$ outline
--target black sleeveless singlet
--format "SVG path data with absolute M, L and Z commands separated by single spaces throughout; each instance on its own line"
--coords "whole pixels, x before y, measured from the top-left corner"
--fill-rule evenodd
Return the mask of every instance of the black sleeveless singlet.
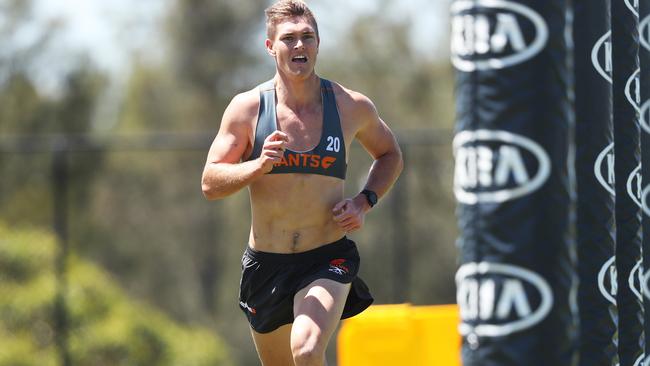
M 321 78 L 321 92 L 323 107 L 322 133 L 318 144 L 311 150 L 304 152 L 298 152 L 286 149 L 281 162 L 276 164 L 269 174 L 300 173 L 325 175 L 345 179 L 347 166 L 346 159 L 346 152 L 340 119 L 331 82 Z M 260 104 L 253 150 L 247 160 L 253 160 L 260 156 L 264 140 L 277 129 L 275 81 L 271 80 L 260 85 Z

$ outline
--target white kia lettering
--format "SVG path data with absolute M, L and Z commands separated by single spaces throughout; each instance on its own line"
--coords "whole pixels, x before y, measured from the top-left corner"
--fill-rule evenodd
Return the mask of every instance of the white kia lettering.
M 640 75 L 640 69 L 637 69 L 628 79 L 626 83 L 625 90 L 625 94 L 630 104 L 638 111 L 640 111 L 640 103 L 641 99 L 640 92 L 641 92 L 639 75 Z
M 474 131 L 462 131 L 456 135 L 453 142 L 455 159 L 454 192 L 459 202 L 467 204 L 475 204 L 479 202 L 501 202 L 517 198 L 537 190 L 548 178 L 550 174 L 550 159 L 542 147 L 532 140 L 520 135 L 500 130 L 478 130 Z M 536 172 L 530 173 L 534 168 L 526 165 L 525 155 L 533 157 L 536 164 Z
M 627 180 L 626 185 L 628 194 L 631 199 L 640 207 L 642 207 L 641 201 L 643 189 L 642 184 L 641 165 L 640 165 L 632 171 Z
M 641 107 L 639 112 L 640 116 L 640 124 L 642 128 L 646 133 L 650 133 L 650 100 L 647 100 Z
M 615 195 L 615 190 L 614 186 L 615 182 L 615 172 L 614 167 L 615 161 L 614 148 L 614 144 L 610 143 L 598 156 L 594 165 L 594 173 L 598 181 L 610 194 Z
M 643 281 L 642 260 L 639 260 L 633 268 L 630 273 L 628 280 L 628 284 L 631 290 L 635 295 L 639 301 L 643 301 L 643 295 L 641 294 L 643 286 Z
M 645 214 L 649 216 L 650 216 L 650 205 L 648 202 L 648 198 L 650 191 L 650 184 L 643 189 L 641 196 L 642 209 Z
M 640 44 L 648 51 L 650 51 L 650 15 L 648 15 L 641 21 L 639 25 L 640 33 Z
M 548 27 L 545 21 L 538 13 L 523 5 L 505 0 L 460 0 L 453 3 L 451 7 L 452 21 L 451 50 L 452 62 L 456 68 L 462 71 L 469 72 L 476 70 L 500 69 L 516 65 L 532 58 L 544 48 L 548 39 Z M 535 31 L 534 35 L 527 37 L 522 30 L 522 21 L 532 24 Z
M 625 3 L 628 8 L 636 17 L 639 17 L 638 9 L 639 7 L 639 0 L 625 0 Z
M 645 273 L 642 277 L 641 282 L 642 292 L 643 294 L 646 299 L 650 300 L 650 289 L 648 285 L 648 282 L 650 278 L 650 270 L 649 270 L 645 272 Z
M 614 256 L 604 263 L 599 272 L 598 277 L 598 286 L 601 293 L 606 300 L 615 305 L 616 305 L 616 296 L 618 288 L 617 277 L 617 271 L 615 263 L 615 258 Z
M 613 68 L 612 57 L 612 52 L 611 31 L 609 31 L 597 41 L 592 49 L 591 57 L 593 66 L 599 74 L 609 82 L 612 83 L 612 72 Z
M 462 335 L 474 334 L 478 336 L 494 337 L 507 335 L 530 328 L 541 322 L 550 312 L 554 300 L 550 285 L 539 274 L 524 268 L 512 265 L 482 262 L 480 263 L 468 263 L 461 266 L 456 275 L 456 282 L 458 287 L 457 300 L 460 309 L 461 321 L 459 330 Z
M 650 364 L 645 364 L 641 362 L 645 362 L 644 359 L 645 355 L 641 355 L 635 362 L 633 365 L 634 366 L 641 366 L 650 365 Z

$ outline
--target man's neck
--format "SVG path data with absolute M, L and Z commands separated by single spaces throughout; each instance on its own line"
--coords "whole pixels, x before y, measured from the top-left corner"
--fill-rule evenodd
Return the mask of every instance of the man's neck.
M 297 110 L 312 106 L 316 103 L 321 103 L 320 83 L 320 79 L 315 73 L 305 79 L 296 79 L 284 77 L 276 73 L 275 82 L 275 88 L 278 101 L 286 105 L 290 108 Z

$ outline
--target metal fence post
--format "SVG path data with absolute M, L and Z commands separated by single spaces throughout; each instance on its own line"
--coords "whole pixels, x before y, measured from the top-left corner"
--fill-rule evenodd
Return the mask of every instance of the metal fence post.
M 67 366 L 71 365 L 70 356 L 68 346 L 68 316 L 66 306 L 66 298 L 67 286 L 66 273 L 68 252 L 67 211 L 67 188 L 69 176 L 68 165 L 68 155 L 65 146 L 59 146 L 52 154 L 52 180 L 53 226 L 58 246 L 58 252 L 55 259 L 55 272 L 57 284 L 54 314 L 54 322 L 56 334 L 56 344 L 61 366 Z

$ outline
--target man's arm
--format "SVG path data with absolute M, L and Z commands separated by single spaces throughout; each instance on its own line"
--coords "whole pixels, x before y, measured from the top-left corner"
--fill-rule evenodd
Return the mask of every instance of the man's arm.
M 370 169 L 364 189 L 373 190 L 380 199 L 388 192 L 399 176 L 403 168 L 402 154 L 396 139 L 389 127 L 381 120 L 374 105 L 367 97 L 359 95 L 356 100 L 355 115 L 362 122 L 355 136 L 372 157 L 374 161 Z M 365 195 L 359 193 L 355 197 L 339 202 L 334 208 L 334 219 L 345 231 L 349 232 L 359 229 L 363 224 L 365 214 L 370 208 Z
M 268 172 L 273 168 L 273 164 L 280 161 L 284 150 L 287 138 L 284 133 L 277 131 L 266 138 L 262 151 L 259 158 L 245 162 L 241 162 L 243 155 L 249 145 L 253 119 L 256 115 L 255 101 L 251 102 L 251 95 L 241 94 L 233 99 L 224 113 L 219 131 L 210 148 L 202 176 L 202 190 L 205 197 L 210 200 L 222 198 L 233 194 Z
M 394 135 L 387 125 L 380 119 L 374 106 L 369 100 L 367 110 L 368 116 L 367 121 L 358 132 L 356 137 L 362 145 L 374 159 L 374 161 L 370 168 L 366 183 L 364 188 L 374 191 L 381 199 L 391 188 L 401 173 L 403 168 L 403 160 L 401 150 Z M 357 195 L 362 197 L 365 202 L 365 196 Z

